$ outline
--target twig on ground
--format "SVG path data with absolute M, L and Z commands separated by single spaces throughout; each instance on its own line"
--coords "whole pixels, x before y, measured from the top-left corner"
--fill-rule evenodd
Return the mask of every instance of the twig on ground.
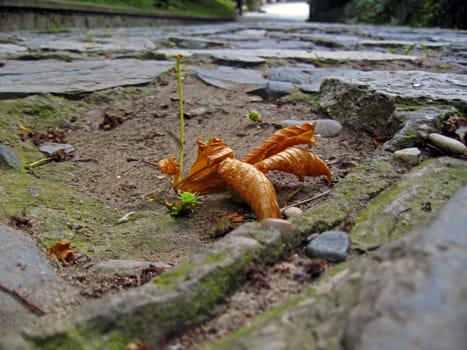
M 284 208 L 281 209 L 281 211 L 285 211 L 284 210 L 289 207 L 301 205 L 315 200 L 320 198 L 330 193 L 333 190 L 329 190 L 324 192 L 309 198 L 299 201 L 284 207 Z
M 35 305 L 17 292 L 17 291 L 10 289 L 0 284 L 0 290 L 1 290 L 13 296 L 30 310 L 35 313 L 41 316 L 45 315 L 47 313 L 39 307 Z

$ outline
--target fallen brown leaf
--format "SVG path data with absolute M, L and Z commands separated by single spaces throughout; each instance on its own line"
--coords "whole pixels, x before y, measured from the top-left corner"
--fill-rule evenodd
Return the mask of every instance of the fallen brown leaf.
M 268 218 L 282 218 L 277 199 L 276 192 L 272 183 L 266 176 L 252 165 L 232 158 L 227 158 L 219 165 L 218 172 L 226 181 L 228 185 L 240 194 L 245 201 L 249 204 L 256 214 L 258 221 Z
M 261 162 L 255 164 L 255 167 L 264 173 L 273 170 L 277 170 L 294 174 L 298 177 L 300 181 L 304 181 L 304 176 L 318 176 L 325 175 L 329 183 L 332 181 L 332 175 L 330 170 L 323 160 L 309 151 L 299 147 L 290 147 L 285 150 L 261 161 Z
M 252 151 L 241 159 L 242 161 L 247 163 L 254 164 L 263 160 L 288 148 L 289 147 L 300 144 L 304 144 L 315 147 L 316 143 L 314 136 L 314 128 L 317 122 L 313 121 L 314 122 L 305 123 L 301 125 L 288 127 L 280 130 L 276 132 L 268 138 Z
M 67 241 L 64 241 L 56 243 L 50 247 L 48 251 L 48 255 L 52 257 L 61 261 L 66 261 L 74 254 L 74 250 L 71 247 L 71 242 Z

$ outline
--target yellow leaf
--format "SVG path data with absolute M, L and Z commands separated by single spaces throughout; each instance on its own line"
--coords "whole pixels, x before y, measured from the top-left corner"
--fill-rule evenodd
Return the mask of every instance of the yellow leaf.
M 276 193 L 273 185 L 266 176 L 252 165 L 232 158 L 227 158 L 221 162 L 217 170 L 220 176 L 225 179 L 228 185 L 238 192 L 241 196 L 250 206 L 256 214 L 258 221 L 268 218 L 281 218 L 281 213 L 277 201 Z
M 247 155 L 242 158 L 242 161 L 247 163 L 254 164 L 282 151 L 291 146 L 301 144 L 305 144 L 311 146 L 315 146 L 316 144 L 314 136 L 314 129 L 316 121 L 307 123 L 297 126 L 291 126 L 277 131 Z
M 299 147 L 290 147 L 285 150 L 255 164 L 255 167 L 264 173 L 272 170 L 276 170 L 294 174 L 297 175 L 300 181 L 304 181 L 304 176 L 318 176 L 325 175 L 329 183 L 332 181 L 332 175 L 330 170 L 323 160 L 309 151 Z

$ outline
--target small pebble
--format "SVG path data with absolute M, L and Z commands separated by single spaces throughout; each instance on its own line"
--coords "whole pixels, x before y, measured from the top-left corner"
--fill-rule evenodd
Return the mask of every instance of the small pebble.
M 304 213 L 303 212 L 300 208 L 296 207 L 288 207 L 283 210 L 283 215 L 288 219 L 293 217 L 300 216 Z
M 321 120 L 317 120 L 317 123 L 314 130 L 316 134 L 329 138 L 337 136 L 342 132 L 343 128 L 343 126 L 337 121 L 330 119 L 319 119 Z
M 318 119 L 314 129 L 315 133 L 323 137 L 329 138 L 337 136 L 342 132 L 343 126 L 337 121 L 330 119 Z M 304 123 L 311 122 L 311 120 L 285 120 L 281 122 L 280 121 L 280 125 L 285 128 L 285 127 L 294 126 L 300 125 Z
M 319 258 L 324 259 L 331 262 L 337 262 L 344 261 L 346 258 L 347 252 L 350 246 L 350 240 L 348 235 L 346 232 L 340 231 L 334 230 L 336 231 L 327 231 L 322 233 L 315 239 L 310 242 L 307 246 L 305 250 L 306 255 L 311 258 Z
M 41 145 L 39 149 L 40 151 L 44 153 L 48 156 L 53 156 L 56 152 L 63 151 L 67 154 L 69 154 L 75 151 L 75 147 L 69 144 L 59 143 L 46 143 L 42 145 Z
M 428 141 L 432 144 L 445 152 L 449 154 L 456 155 L 462 155 L 467 153 L 467 147 L 461 142 L 451 138 L 436 133 L 432 133 L 428 135 Z
M 419 162 L 421 153 L 419 149 L 415 147 L 411 148 L 408 148 L 399 150 L 395 152 L 394 153 L 394 158 L 402 161 L 410 165 L 417 165 Z

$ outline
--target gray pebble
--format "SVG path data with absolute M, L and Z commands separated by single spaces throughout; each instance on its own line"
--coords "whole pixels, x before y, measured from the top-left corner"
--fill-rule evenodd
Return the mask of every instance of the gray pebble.
M 19 159 L 16 154 L 10 147 L 3 145 L 0 144 L 0 166 L 4 165 L 9 168 L 13 168 L 19 170 L 21 169 L 21 163 Z
M 342 132 L 343 128 L 343 126 L 337 121 L 330 119 L 319 119 L 321 120 L 317 120 L 317 123 L 314 130 L 316 134 L 329 138 L 337 136 Z
M 316 135 L 317 134 L 323 137 L 329 138 L 334 137 L 340 134 L 343 130 L 343 126 L 337 121 L 330 119 L 318 119 L 314 130 Z M 304 123 L 311 122 L 311 120 L 292 120 L 288 119 L 281 122 L 280 121 L 280 125 L 284 128 L 290 126 L 295 126 L 300 125 Z
M 290 218 L 298 216 L 300 216 L 304 213 L 303 212 L 300 208 L 296 207 L 288 207 L 283 210 L 283 214 L 286 218 Z
M 419 149 L 415 147 L 411 147 L 413 148 L 407 148 L 399 150 L 395 152 L 394 153 L 394 158 L 402 161 L 408 164 L 413 165 L 417 165 L 419 162 L 421 153 Z
M 40 151 L 44 153 L 48 156 L 51 156 L 57 152 L 62 151 L 63 151 L 68 154 L 69 154 L 75 151 L 75 147 L 69 144 L 57 143 L 46 143 L 42 145 L 41 145 L 39 149 Z
M 428 135 L 428 141 L 435 146 L 449 154 L 456 155 L 461 155 L 467 153 L 467 147 L 461 142 L 451 138 L 436 133 L 432 133 Z
M 308 257 L 313 258 L 321 258 L 331 262 L 337 262 L 344 261 L 346 258 L 347 252 L 350 246 L 350 240 L 348 234 L 345 232 L 335 230 L 337 231 L 327 231 L 322 233 L 315 239 L 310 242 L 307 246 L 305 252 Z

